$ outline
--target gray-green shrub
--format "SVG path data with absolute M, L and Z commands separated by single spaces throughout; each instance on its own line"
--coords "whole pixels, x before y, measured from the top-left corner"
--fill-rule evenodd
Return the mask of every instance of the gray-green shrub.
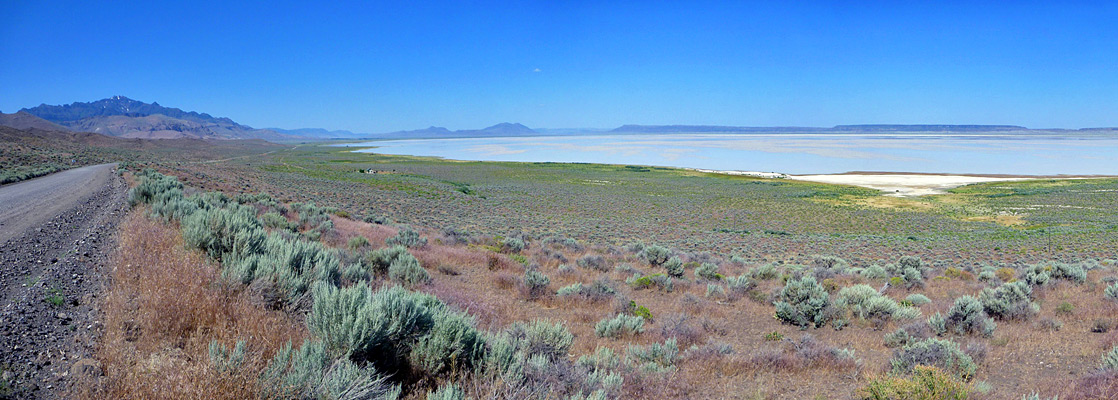
M 426 246 L 427 242 L 427 237 L 421 237 L 419 233 L 407 226 L 401 228 L 396 235 L 386 240 L 386 244 L 390 246 L 402 246 L 410 248 L 416 248 Z
M 598 337 L 619 338 L 626 335 L 635 335 L 643 332 L 644 318 L 637 316 L 632 316 L 621 313 L 612 318 L 607 318 L 598 322 L 595 327 L 595 332 Z
M 703 263 L 695 269 L 694 274 L 697 279 L 702 279 L 714 281 L 722 280 L 722 276 L 719 273 L 719 268 L 716 264 L 710 263 Z
M 671 256 L 671 251 L 664 247 L 656 245 L 650 245 L 643 248 L 641 255 L 648 263 L 654 266 L 659 266 L 664 264 Z
M 1104 297 L 1110 300 L 1118 301 L 1118 283 L 1108 285 L 1104 291 Z
M 793 324 L 805 329 L 809 326 L 819 327 L 827 323 L 825 309 L 830 305 L 830 299 L 825 289 L 811 276 L 805 276 L 798 279 L 790 279 L 780 292 L 778 299 L 775 303 L 776 309 L 776 318 L 787 323 Z
M 231 373 L 239 369 L 243 362 L 245 357 L 245 340 L 239 340 L 237 341 L 232 351 L 228 350 L 225 345 L 214 339 L 210 344 L 208 353 L 211 363 L 217 371 L 224 373 Z
M 381 375 L 371 366 L 359 367 L 345 357 L 332 362 L 323 342 L 307 340 L 297 351 L 293 351 L 291 342 L 278 351 L 260 376 L 261 397 L 273 399 L 288 398 L 339 399 L 361 398 L 395 400 L 400 395 L 401 387 L 387 383 L 387 377 Z
M 599 271 L 606 272 L 610 269 L 604 257 L 600 255 L 584 255 L 577 260 L 577 265 L 582 268 L 590 269 L 594 269 Z
M 378 274 L 386 274 L 389 268 L 393 262 L 400 258 L 413 257 L 404 246 L 392 246 L 383 248 L 366 253 L 364 260 L 365 264 L 369 267 L 372 272 Z
M 1100 369 L 1107 371 L 1114 370 L 1118 369 L 1118 346 L 1114 346 L 1107 354 L 1105 354 L 1102 358 L 1100 365 Z
M 673 256 L 663 263 L 663 267 L 665 268 L 667 274 L 672 277 L 676 278 L 680 278 L 684 276 L 685 270 L 683 264 L 679 257 Z
M 501 246 L 504 251 L 512 253 L 518 253 L 526 248 L 526 243 L 522 239 L 516 238 L 506 238 L 502 240 Z
M 1031 300 L 1032 289 L 1026 282 L 1018 281 L 1004 284 L 995 289 L 986 288 L 981 293 L 979 297 L 986 313 L 995 318 L 1003 320 L 1022 319 L 1028 319 L 1036 313 L 1037 307 Z
M 428 392 L 426 399 L 429 400 L 466 400 L 467 398 L 465 392 L 453 383 L 446 384 L 448 385 L 440 386 L 435 392 Z
M 945 318 L 945 328 L 957 334 L 963 335 L 970 334 L 976 334 L 984 336 L 991 336 L 997 324 L 987 315 L 981 301 L 971 296 L 961 296 L 963 297 L 957 298 Z
M 408 253 L 406 253 L 391 262 L 388 269 L 388 277 L 394 281 L 400 282 L 409 285 L 414 285 L 425 284 L 431 280 L 429 273 L 421 266 L 419 261 L 413 256 Z
M 769 280 L 777 278 L 779 275 L 775 265 L 770 263 L 771 264 L 764 264 L 756 267 L 750 270 L 749 274 L 751 278 L 759 280 Z
M 907 345 L 896 351 L 890 360 L 890 370 L 892 374 L 905 375 L 911 374 L 915 366 L 920 365 L 933 366 L 967 381 L 972 379 L 977 369 L 976 365 L 971 357 L 961 350 L 957 344 L 951 341 L 934 338 L 930 338 Z
M 379 369 L 392 373 L 410 366 L 434 375 L 444 372 L 450 367 L 468 370 L 482 354 L 483 343 L 480 335 L 473 326 L 473 319 L 466 314 L 448 309 L 441 301 L 431 295 L 412 292 L 397 286 L 380 290 L 373 294 L 364 282 L 345 288 L 340 288 L 318 281 L 313 287 L 312 294 L 314 302 L 306 320 L 311 332 L 331 349 L 350 354 L 352 358 L 369 361 Z
M 655 343 L 645 346 L 631 345 L 627 347 L 626 354 L 627 358 L 641 366 L 643 370 L 657 371 L 661 371 L 673 369 L 680 356 L 680 352 L 675 338 L 671 338 L 662 343 Z
M 545 293 L 550 282 L 550 278 L 541 272 L 536 268 L 526 268 L 522 281 L 525 294 L 528 299 L 536 299 Z
M 920 306 L 931 303 L 931 300 L 927 296 L 918 293 L 914 293 L 907 296 L 905 300 L 915 306 Z

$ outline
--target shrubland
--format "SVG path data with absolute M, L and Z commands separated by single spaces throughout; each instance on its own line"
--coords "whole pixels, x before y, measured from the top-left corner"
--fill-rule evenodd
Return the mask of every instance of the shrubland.
M 850 196 L 870 196 L 858 190 L 728 178 L 655 169 L 635 173 L 616 166 L 479 163 L 448 166 L 443 162 L 399 157 L 351 155 L 315 149 L 266 157 L 235 168 L 252 168 L 237 178 L 274 194 L 266 197 L 248 186 L 225 185 L 226 194 L 207 192 L 156 172 L 137 172 L 133 199 L 147 229 L 176 233 L 175 256 L 196 260 L 174 268 L 200 271 L 204 295 L 238 300 L 293 333 L 269 339 L 239 325 L 244 319 L 148 338 L 154 328 L 131 328 L 144 340 L 191 344 L 172 355 L 142 349 L 135 358 L 174 360 L 165 365 L 242 388 L 231 397 L 341 397 L 351 392 L 406 398 L 617 398 L 806 397 L 831 392 L 833 397 L 894 398 L 932 388 L 947 398 L 1017 398 L 1024 394 L 1077 396 L 1110 384 L 1112 373 L 1098 361 L 1118 343 L 1113 332 L 1113 254 L 1106 213 L 1086 213 L 1086 222 L 1066 229 L 997 226 L 958 218 L 946 210 L 920 212 L 851 207 Z M 993 186 L 956 191 L 955 196 L 987 205 L 1013 204 L 1022 198 L 1107 203 L 1084 193 L 1028 193 L 999 196 Z M 222 167 L 207 165 L 160 165 L 163 172 L 186 171 L 185 182 L 223 173 Z M 139 387 L 136 376 L 106 376 L 102 388 Z M 1071 214 L 1040 209 L 1034 217 L 1065 223 Z M 603 175 L 619 182 L 606 189 L 577 183 Z M 469 182 L 471 193 L 442 191 L 449 182 Z M 397 172 L 371 175 L 347 171 L 355 166 Z M 301 160 L 312 155 L 333 161 L 312 165 Z M 770 215 L 745 217 L 747 210 L 771 210 Z M 534 178 L 530 185 L 516 174 L 526 171 Z M 1108 182 L 1076 186 L 1105 189 Z M 1065 248 L 1049 251 L 1047 239 Z M 731 190 L 750 201 L 727 198 Z M 146 307 L 120 306 L 134 313 Z

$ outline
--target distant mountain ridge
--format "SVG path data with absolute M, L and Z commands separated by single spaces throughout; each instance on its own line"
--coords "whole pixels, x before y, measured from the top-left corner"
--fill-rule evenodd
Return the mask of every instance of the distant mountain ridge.
M 16 114 L 26 113 L 71 130 L 98 133 L 111 136 L 130 138 L 157 139 L 262 139 L 272 141 L 287 141 L 301 139 L 269 130 L 257 129 L 237 123 L 230 118 L 214 117 L 208 114 L 161 106 L 157 102 L 146 103 L 121 96 L 114 96 L 110 98 L 89 102 L 76 102 L 66 105 L 42 105 L 31 108 L 25 108 Z
M 377 137 L 404 137 L 417 138 L 440 137 L 481 137 L 526 136 L 537 135 L 540 133 L 520 123 L 512 123 L 504 122 L 486 128 L 473 130 L 458 130 L 452 131 L 444 127 L 440 127 L 432 126 L 421 130 L 400 131 L 377 135 Z
M 173 118 L 197 122 L 211 122 L 238 125 L 229 118 L 217 118 L 205 113 L 189 112 L 176 108 L 163 107 L 156 102 L 146 103 L 118 95 L 109 98 L 86 103 L 76 102 L 66 105 L 49 105 L 43 104 L 33 108 L 25 108 L 21 110 L 53 122 L 66 122 L 102 116 L 119 116 L 140 117 L 154 115 L 162 115 Z
M 330 130 L 319 128 L 307 128 L 287 129 L 270 127 L 264 129 L 273 131 L 287 135 L 300 137 L 320 139 L 344 139 L 365 138 L 373 135 L 362 133 L 357 133 L 346 130 Z
M 760 127 L 696 125 L 624 125 L 611 131 L 615 133 L 736 133 L 759 132 L 773 133 L 788 132 L 931 132 L 998 132 L 1031 131 L 1028 127 L 1012 125 L 964 125 L 936 124 L 861 124 L 859 125 L 837 125 L 833 127 Z

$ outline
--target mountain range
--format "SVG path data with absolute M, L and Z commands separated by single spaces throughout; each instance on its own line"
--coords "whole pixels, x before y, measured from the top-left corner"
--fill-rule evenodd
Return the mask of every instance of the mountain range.
M 184 111 L 180 109 L 161 106 L 157 102 L 146 103 L 121 96 L 114 96 L 110 98 L 89 102 L 76 102 L 66 105 L 42 105 L 21 110 L 14 115 L 28 114 L 73 131 L 90 132 L 117 137 L 151 139 L 262 139 L 272 141 L 287 141 L 299 138 L 269 130 L 258 129 L 239 124 L 228 118 L 216 117 L 203 113 Z M 27 116 L 20 116 L 26 121 Z
M 538 136 L 601 134 L 711 133 L 970 133 L 989 132 L 1022 134 L 1055 132 L 1114 133 L 1116 128 L 1052 129 L 1034 129 L 1013 125 L 956 125 L 934 124 L 912 125 L 888 124 L 839 125 L 831 127 L 763 127 L 696 125 L 624 125 L 614 129 L 532 129 L 522 124 L 505 122 L 481 129 L 453 130 L 435 126 L 422 129 L 373 134 L 315 128 L 288 129 L 278 128 L 258 129 L 238 123 L 229 118 L 164 106 L 157 102 L 147 103 L 122 96 L 113 97 L 90 102 L 76 102 L 66 105 L 42 105 L 23 109 L 13 114 L 0 114 L 0 125 L 23 129 L 54 131 L 92 132 L 114 137 L 152 139 L 260 139 L 277 142 L 328 140 L 483 137 Z

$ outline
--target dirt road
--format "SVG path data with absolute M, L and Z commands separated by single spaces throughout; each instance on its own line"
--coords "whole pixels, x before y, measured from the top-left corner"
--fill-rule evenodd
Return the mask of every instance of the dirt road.
M 75 169 L 24 182 L 0 187 L 0 398 L 64 398 L 72 395 L 66 391 L 76 375 L 96 376 L 102 373 L 100 367 L 89 355 L 101 331 L 99 315 L 95 307 L 103 288 L 107 255 L 113 249 L 117 225 L 127 210 L 126 194 L 127 184 L 113 172 L 114 165 L 105 164 Z
M 31 180 L 8 185 L 0 186 L 0 243 L 4 243 L 13 237 L 32 227 L 37 226 L 58 215 L 63 211 L 73 207 L 78 201 L 91 195 L 108 181 L 113 172 L 113 164 L 102 164 L 68 170 Z

